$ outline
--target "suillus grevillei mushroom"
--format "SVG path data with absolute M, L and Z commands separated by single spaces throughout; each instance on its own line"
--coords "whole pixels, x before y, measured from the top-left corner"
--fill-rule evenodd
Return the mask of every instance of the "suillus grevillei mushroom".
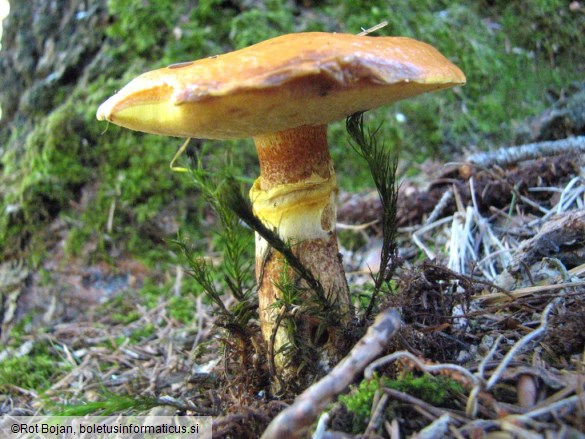
M 347 34 L 314 32 L 283 35 L 240 50 L 191 62 L 178 64 L 145 73 L 133 80 L 99 107 L 96 117 L 133 130 L 169 136 L 214 139 L 253 138 L 258 152 L 260 175 L 249 192 L 255 215 L 292 247 L 293 251 L 319 282 L 348 322 L 353 312 L 335 232 L 337 183 L 327 144 L 327 124 L 355 113 L 378 107 L 419 94 L 464 84 L 466 80 L 461 70 L 430 45 L 409 38 L 360 36 Z M 256 274 L 258 285 L 260 322 L 264 339 L 270 343 L 277 312 L 271 305 L 281 293 L 277 285 L 285 265 L 282 255 L 272 251 L 261 237 L 256 238 Z M 320 363 L 330 367 L 337 359 L 334 350 L 325 348 Z M 279 328 L 273 340 L 276 353 L 287 341 L 287 335 Z M 310 334 L 316 323 L 306 316 L 304 332 Z M 328 328 L 321 342 L 324 346 L 337 328 Z M 302 316 L 297 324 L 303 326 Z

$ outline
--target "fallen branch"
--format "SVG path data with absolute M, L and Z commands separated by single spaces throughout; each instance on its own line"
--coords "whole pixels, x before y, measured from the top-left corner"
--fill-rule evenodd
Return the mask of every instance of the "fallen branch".
M 377 316 L 374 323 L 347 356 L 326 376 L 299 395 L 293 404 L 279 414 L 270 424 L 262 436 L 263 439 L 290 438 L 296 438 L 302 435 L 304 429 L 311 425 L 320 413 L 331 400 L 346 389 L 355 378 L 372 360 L 382 353 L 389 339 L 395 335 L 399 329 L 401 324 L 399 313 L 393 309 L 388 309 Z
M 485 168 L 491 167 L 495 165 L 505 167 L 515 164 L 522 161 L 539 158 L 545 156 L 552 156 L 571 153 L 578 154 L 585 152 L 585 136 L 580 136 L 566 138 L 561 140 L 540 142 L 516 146 L 501 148 L 495 151 L 473 154 L 467 158 L 467 162 Z
M 459 194 L 462 205 L 469 204 L 472 196 L 468 182 L 470 178 L 474 177 L 474 189 L 475 203 L 480 212 L 486 212 L 494 208 L 507 208 L 516 196 L 520 203 L 540 212 L 554 214 L 561 207 L 563 208 L 577 196 L 583 183 L 578 184 L 580 180 L 572 184 L 576 187 L 564 196 L 563 204 L 552 209 L 552 194 L 543 189 L 566 185 L 573 176 L 579 176 L 583 165 L 583 153 L 578 151 L 585 151 L 585 136 L 553 142 L 546 142 L 524 145 L 492 152 L 472 155 L 463 163 L 446 167 L 441 175 L 431 181 L 427 188 L 418 188 L 403 182 L 399 191 L 396 220 L 399 227 L 424 223 L 426 225 L 431 224 L 442 216 L 450 215 L 457 210 L 455 193 Z M 382 207 L 380 201 L 372 194 L 359 196 L 346 194 L 341 197 L 337 220 L 346 224 L 361 224 L 374 222 L 370 230 L 381 234 L 380 225 L 376 222 L 381 216 Z M 563 144 L 576 147 L 573 153 L 564 151 Z M 549 152 L 534 146 L 551 145 Z M 517 166 L 504 166 L 507 162 Z M 426 223 L 424 217 L 431 215 Z M 533 155 L 534 160 L 527 160 Z M 447 191 L 452 195 L 444 195 Z

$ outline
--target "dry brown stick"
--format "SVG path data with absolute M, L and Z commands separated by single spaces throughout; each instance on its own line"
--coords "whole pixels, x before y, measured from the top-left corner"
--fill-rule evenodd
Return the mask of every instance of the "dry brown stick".
M 475 154 L 468 157 L 467 162 L 487 168 L 496 165 L 504 167 L 526 160 L 538 158 L 544 156 L 558 155 L 564 153 L 574 153 L 579 154 L 585 152 L 585 136 L 567 138 L 555 141 L 548 141 L 502 148 L 495 151 Z
M 279 414 L 270 424 L 262 436 L 263 439 L 290 438 L 300 437 L 306 427 L 310 426 L 323 409 L 334 397 L 343 392 L 361 371 L 375 358 L 381 354 L 389 339 L 397 333 L 400 327 L 400 315 L 395 309 L 388 309 L 377 316 L 374 323 L 346 357 L 326 376 L 299 395 L 293 404 Z
M 383 388 L 383 391 L 392 398 L 406 403 L 419 406 L 437 418 L 447 413 L 457 424 L 462 424 L 469 421 L 469 419 L 461 414 L 455 412 L 451 410 L 436 407 L 420 399 L 403 392 L 389 388 Z
M 364 435 L 367 437 L 369 437 L 374 434 L 375 430 L 378 428 L 381 423 L 387 403 L 389 398 L 387 394 L 383 394 L 378 400 L 376 404 L 372 408 L 372 414 Z

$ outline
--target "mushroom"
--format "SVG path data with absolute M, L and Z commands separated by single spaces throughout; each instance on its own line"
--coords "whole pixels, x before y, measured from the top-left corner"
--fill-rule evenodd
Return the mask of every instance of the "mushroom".
M 141 74 L 99 107 L 96 117 L 133 130 L 170 136 L 214 139 L 253 138 L 258 152 L 260 175 L 249 191 L 254 213 L 284 241 L 291 244 L 295 254 L 320 282 L 331 303 L 335 303 L 345 323 L 352 317 L 352 308 L 335 232 L 337 182 L 328 150 L 327 124 L 358 112 L 382 106 L 408 97 L 465 83 L 465 77 L 461 70 L 428 44 L 404 37 L 376 37 L 329 33 L 299 33 L 280 36 L 234 52 L 171 66 Z M 277 284 L 285 264 L 281 254 L 271 251 L 265 240 L 256 235 L 256 275 L 259 288 L 259 314 L 263 336 L 269 346 L 278 311 L 271 306 L 280 294 Z M 340 359 L 331 346 L 338 328 L 327 328 L 320 344 L 329 346 L 325 360 L 326 367 Z M 297 327 L 306 335 L 315 335 L 317 322 L 309 316 L 297 316 Z M 274 339 L 275 352 L 291 339 L 280 327 Z M 276 362 L 284 368 L 284 358 Z

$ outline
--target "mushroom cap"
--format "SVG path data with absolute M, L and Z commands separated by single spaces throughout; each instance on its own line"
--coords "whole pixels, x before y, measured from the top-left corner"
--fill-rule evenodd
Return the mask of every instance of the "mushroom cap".
M 377 37 L 315 32 L 283 35 L 234 52 L 170 66 L 145 73 L 137 77 L 99 107 L 96 117 L 134 130 L 171 136 L 220 139 L 249 137 L 276 132 L 305 125 L 320 125 L 344 118 L 356 112 L 371 109 L 419 94 L 463 84 L 467 81 L 461 70 L 430 45 L 405 37 Z

